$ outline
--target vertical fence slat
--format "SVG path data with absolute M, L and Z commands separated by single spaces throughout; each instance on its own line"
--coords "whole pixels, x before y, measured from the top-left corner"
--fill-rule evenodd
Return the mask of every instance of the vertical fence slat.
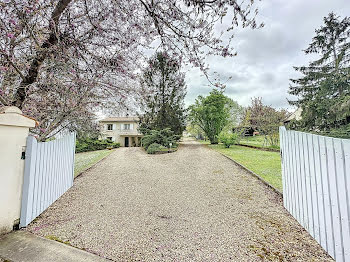
M 338 215 L 339 217 L 337 206 L 336 180 L 334 172 L 335 172 L 333 142 L 333 138 L 324 137 L 325 144 L 326 148 L 327 164 L 327 173 L 328 185 L 330 211 L 330 215 L 332 230 L 331 230 L 333 241 L 334 257 L 335 261 L 338 258 L 339 254 L 338 250 L 339 240 L 338 236 L 339 232 L 338 223 Z
M 320 140 L 320 136 L 312 136 L 313 138 L 313 144 L 314 158 L 315 158 L 314 162 L 317 190 L 318 211 L 319 218 L 318 216 L 319 223 L 320 243 L 322 247 L 326 250 L 328 250 L 327 235 L 326 231 L 326 227 L 325 200 L 325 196 L 323 192 L 323 181 L 322 176 L 323 176 L 321 164 Z
M 59 167 L 58 163 L 59 151 L 59 143 L 58 145 L 59 140 L 57 139 L 55 140 L 54 141 L 55 145 L 54 156 L 54 199 L 57 199 L 58 197 L 58 175 Z
M 71 147 L 69 148 L 71 148 L 71 152 L 72 158 L 70 158 L 71 160 L 71 172 L 72 176 L 71 174 L 70 186 L 74 185 L 73 184 L 74 176 L 74 168 L 75 156 L 75 152 L 76 146 L 75 148 L 76 142 L 76 133 L 73 133 L 72 136 L 72 144 L 75 146 Z
M 299 132 L 295 132 L 295 158 L 295 172 L 297 180 L 297 193 L 298 201 L 297 205 L 299 214 L 299 220 L 303 227 L 305 227 L 304 218 L 304 208 L 303 199 L 302 180 L 301 173 L 300 168 L 301 170 L 300 155 L 300 147 L 299 136 Z
M 37 150 L 36 154 L 37 154 L 35 166 L 35 171 L 34 175 L 35 179 L 33 194 L 33 203 L 32 218 L 33 218 L 37 216 L 39 200 L 38 194 L 39 190 L 39 178 L 40 164 L 41 156 L 40 151 L 41 147 L 41 143 L 38 143 L 37 146 Z
M 328 156 L 325 137 L 320 137 L 320 161 L 322 173 L 321 178 L 322 178 L 322 182 L 325 210 L 324 208 L 325 214 L 326 231 L 327 247 L 327 251 L 333 258 L 335 255 L 334 240 L 333 231 L 332 214 L 332 210 L 330 198 L 328 174 L 329 171 L 328 166 Z
M 34 186 L 34 178 L 31 174 L 35 172 L 36 155 L 37 145 L 37 140 L 33 137 L 29 136 L 27 139 L 26 150 L 25 155 L 26 153 L 24 172 L 23 184 L 22 189 L 21 212 L 20 217 L 20 227 L 23 227 L 30 223 L 31 219 L 31 214 L 33 206 L 33 198 L 32 194 Z
M 299 132 L 298 133 L 298 140 L 299 162 L 299 167 L 300 173 L 299 173 L 301 185 L 302 202 L 303 218 L 303 224 L 306 229 L 309 230 L 308 217 L 307 197 L 306 188 L 306 182 L 305 163 L 304 149 L 303 140 L 303 133 Z
M 293 216 L 293 217 L 297 219 L 296 200 L 296 196 L 295 192 L 296 188 L 295 176 L 294 169 L 294 156 L 293 152 L 292 139 L 293 137 L 289 131 L 286 132 L 288 144 L 288 150 L 286 153 L 286 157 L 288 158 L 289 168 L 289 175 L 290 179 L 289 180 L 290 188 L 290 192 L 289 196 L 290 196 L 291 212 Z
M 67 164 L 66 157 L 68 148 L 69 149 L 67 145 L 67 138 L 65 137 L 62 143 L 63 149 L 63 154 L 61 155 L 62 161 L 63 170 L 62 171 L 65 175 L 67 171 Z M 68 176 L 64 175 L 62 177 L 62 189 L 65 191 L 67 188 L 66 184 L 67 182 L 67 177 Z
M 311 184 L 310 160 L 309 143 L 308 137 L 306 133 L 302 133 L 303 143 L 304 166 L 305 189 L 306 193 L 307 218 L 307 222 L 309 227 L 309 231 L 311 235 L 311 236 L 315 237 L 314 222 L 313 205 L 312 207 L 313 203 Z
M 346 202 L 342 207 L 344 210 L 343 214 L 347 214 L 344 218 L 343 222 L 344 226 L 343 230 L 344 242 L 345 251 L 344 249 L 345 258 L 345 261 L 350 261 L 350 140 L 342 140 L 342 141 L 343 163 L 344 167 L 343 179 L 345 188 L 346 196 L 345 195 Z
M 282 184 L 283 192 L 287 192 L 288 190 L 286 185 L 286 181 L 288 178 L 288 172 L 286 169 L 286 162 L 283 153 L 281 153 L 285 151 L 284 129 L 285 129 L 284 127 L 280 127 L 279 129 L 280 141 L 280 147 L 281 165 L 282 171 L 285 175 L 286 176 L 282 176 Z M 283 198 L 283 204 L 288 210 L 289 208 L 287 198 Z
M 308 162 L 309 161 L 308 165 L 309 167 L 309 174 L 310 178 L 309 183 L 310 196 L 311 201 L 310 201 L 312 212 L 312 216 L 313 222 L 312 220 L 313 228 L 313 236 L 319 243 L 321 242 L 320 235 L 319 209 L 318 194 L 318 188 L 316 176 L 315 157 L 315 151 L 314 149 L 315 145 L 313 140 L 313 136 L 310 134 L 306 134 L 307 138 Z
M 20 222 L 20 226 L 23 227 L 27 226 L 33 219 L 39 215 L 63 194 L 73 185 L 73 181 L 75 144 L 75 135 L 74 133 L 62 138 L 47 142 L 40 142 L 38 143 L 34 137 L 28 137 L 27 142 L 24 181 L 22 195 L 22 201 Z
M 53 153 L 52 155 L 53 147 L 53 141 L 50 141 L 48 144 L 48 159 L 49 157 L 48 164 L 48 171 L 47 175 L 49 179 L 48 194 L 48 199 L 47 206 L 49 206 L 52 201 L 53 187 L 53 174 L 52 170 L 53 166 Z
M 282 153 L 285 165 L 285 172 L 286 176 L 285 183 L 286 190 L 282 190 L 284 191 L 286 196 L 285 198 L 287 203 L 286 208 L 289 210 L 294 214 L 293 209 L 292 197 L 291 196 L 293 188 L 293 184 L 291 182 L 292 176 L 290 166 L 290 158 L 288 157 L 289 151 L 289 141 L 288 137 L 289 137 L 285 128 L 283 130 L 283 137 L 281 137 L 281 140 L 283 140 L 283 145 Z
M 341 161 L 337 159 L 336 146 L 335 148 L 336 139 L 331 138 L 327 138 L 327 147 L 329 159 L 329 179 L 330 191 L 332 210 L 332 214 L 333 214 L 332 218 L 334 234 L 334 245 L 335 249 L 336 257 L 339 261 L 343 261 L 344 257 L 343 246 L 342 227 L 341 220 L 340 208 L 339 197 L 339 184 L 338 179 L 339 181 L 337 170 L 337 166 Z
M 293 168 L 291 169 L 293 170 L 294 186 L 295 197 L 294 201 L 295 213 L 295 217 L 298 221 L 302 221 L 300 219 L 300 211 L 299 206 L 300 208 L 299 199 L 299 188 L 298 171 L 297 173 L 298 166 L 297 162 L 296 143 L 296 135 L 294 132 L 290 134 L 292 139 L 291 142 L 293 146 L 292 146 L 291 150 L 292 155 L 291 156 Z
M 46 184 L 45 182 L 45 192 L 44 207 L 44 211 L 49 205 L 49 185 L 50 181 L 49 176 L 50 168 L 49 170 L 50 159 L 49 154 L 50 146 L 50 142 L 47 142 L 45 145 L 45 169 L 44 171 Z
M 43 163 L 42 170 L 41 169 L 42 175 L 42 189 L 41 206 L 41 210 L 45 210 L 46 209 L 45 206 L 46 187 L 46 175 L 45 171 L 46 163 L 46 157 L 47 157 L 46 153 L 47 143 L 44 143 L 43 150 L 42 148 L 43 154 L 43 160 L 42 158 Z
M 63 182 L 64 168 L 62 160 L 63 149 L 63 145 L 65 138 L 62 138 L 60 142 L 59 140 L 59 149 L 58 164 L 59 168 L 58 169 L 59 178 L 58 189 L 59 187 L 58 194 L 59 196 L 63 194 L 64 193 Z
M 52 141 L 51 146 L 50 154 L 51 158 L 50 172 L 51 186 L 50 195 L 50 199 L 49 204 L 53 202 L 54 197 L 55 181 L 55 156 L 54 152 L 55 146 L 55 141 Z
M 350 259 L 350 257 L 345 253 L 345 249 L 346 243 L 350 246 L 349 231 L 349 220 L 347 206 L 347 202 L 348 198 L 346 184 L 345 156 L 343 148 L 343 143 L 341 139 L 334 139 L 335 163 L 336 172 L 337 180 L 337 190 L 339 219 L 339 223 L 341 232 L 341 247 L 342 256 L 345 261 Z
M 37 214 L 40 214 L 43 209 L 43 203 L 45 191 L 44 176 L 45 155 L 45 143 L 39 143 L 41 144 L 40 151 L 40 163 L 39 170 L 38 175 L 39 173 L 39 179 L 40 183 L 39 184 L 39 188 L 40 190 L 38 195 L 39 197 L 39 203 L 37 211 Z

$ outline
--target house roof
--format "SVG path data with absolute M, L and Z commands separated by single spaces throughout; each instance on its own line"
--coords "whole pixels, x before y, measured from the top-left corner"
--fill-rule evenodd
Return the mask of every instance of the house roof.
M 109 117 L 105 118 L 99 121 L 102 122 L 135 122 L 139 121 L 139 118 L 137 117 Z
M 298 121 L 302 119 L 301 115 L 302 113 L 302 108 L 300 107 L 286 119 L 284 121 L 285 123 L 295 119 L 296 120 Z

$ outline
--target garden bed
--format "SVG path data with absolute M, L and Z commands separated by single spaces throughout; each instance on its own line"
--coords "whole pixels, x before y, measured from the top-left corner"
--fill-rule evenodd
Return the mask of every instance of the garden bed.
M 157 151 L 153 154 L 161 154 L 172 153 L 177 151 L 177 148 L 173 148 L 171 149 L 165 148 L 167 149 L 162 149 L 158 151 Z

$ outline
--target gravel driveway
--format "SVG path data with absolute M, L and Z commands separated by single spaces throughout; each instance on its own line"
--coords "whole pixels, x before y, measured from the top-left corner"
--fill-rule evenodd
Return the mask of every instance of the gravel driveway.
M 148 155 L 139 148 L 120 148 L 105 159 L 76 179 L 73 187 L 32 223 L 28 226 L 28 230 L 35 234 L 67 241 L 72 245 L 115 261 L 333 261 L 296 221 L 283 208 L 281 198 L 275 193 L 255 178 L 218 153 L 194 141 L 185 141 L 177 152 L 163 155 Z

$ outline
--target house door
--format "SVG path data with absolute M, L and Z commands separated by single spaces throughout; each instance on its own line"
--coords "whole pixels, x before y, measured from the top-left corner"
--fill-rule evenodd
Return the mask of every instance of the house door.
M 129 137 L 125 137 L 125 147 L 129 147 Z

